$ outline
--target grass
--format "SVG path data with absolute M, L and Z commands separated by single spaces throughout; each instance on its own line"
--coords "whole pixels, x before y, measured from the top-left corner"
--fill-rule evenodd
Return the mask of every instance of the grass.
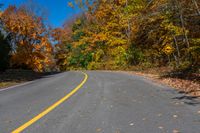
M 12 81 L 14 82 L 0 82 L 0 89 L 3 88 L 10 87 L 8 86 L 13 86 L 19 84 L 19 83 Z

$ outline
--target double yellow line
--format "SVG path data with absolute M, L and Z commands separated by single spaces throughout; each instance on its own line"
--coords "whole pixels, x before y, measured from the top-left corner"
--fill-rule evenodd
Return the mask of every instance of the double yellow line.
M 68 94 L 56 102 L 52 105 L 36 116 L 21 126 L 13 131 L 11 132 L 14 133 L 19 133 L 21 132 L 34 123 L 43 117 L 54 109 L 62 103 L 68 99 L 78 91 L 86 82 L 88 78 L 88 75 L 86 73 L 82 72 L 84 75 L 85 76 L 82 82 Z

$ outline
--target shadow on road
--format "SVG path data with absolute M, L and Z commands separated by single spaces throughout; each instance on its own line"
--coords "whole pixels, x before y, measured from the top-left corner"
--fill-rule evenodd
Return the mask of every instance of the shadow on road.
M 194 106 L 200 104 L 200 96 L 199 94 L 200 90 L 198 88 L 200 87 L 198 86 L 200 83 L 200 74 L 198 73 L 194 73 L 189 70 L 190 69 L 184 69 L 186 70 L 178 71 L 172 71 L 167 73 L 160 78 L 168 78 L 172 79 L 171 81 L 182 85 L 182 91 L 177 92 L 180 94 L 180 95 L 173 98 L 171 99 L 179 100 L 185 103 L 185 104 Z
M 51 75 L 54 75 L 59 73 L 61 72 L 51 72 L 39 73 L 28 70 L 8 70 L 4 72 L 1 72 L 0 75 L 0 88 L 2 88 L 13 85 L 19 83 L 27 82 L 28 81 L 32 81 L 38 79 L 47 77 Z
M 185 104 L 194 106 L 200 104 L 200 96 L 190 96 L 186 94 L 183 92 L 178 92 L 183 95 L 179 96 L 173 98 L 171 99 L 179 100 L 185 103 Z

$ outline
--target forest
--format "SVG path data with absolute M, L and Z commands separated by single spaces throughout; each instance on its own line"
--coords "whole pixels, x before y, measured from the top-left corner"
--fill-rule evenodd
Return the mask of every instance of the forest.
M 0 16 L 0 70 L 4 71 L 7 69 L 26 69 L 33 70 L 37 72 L 60 71 L 75 70 L 127 70 L 155 68 L 166 67 L 173 71 L 183 71 L 199 73 L 200 59 L 200 0 L 91 0 L 77 0 L 68 3 L 69 8 L 74 8 L 75 5 L 82 9 L 82 13 L 65 22 L 61 28 L 53 28 L 44 22 L 45 17 L 35 12 L 31 8 L 24 5 L 19 6 L 11 5 L 6 9 L 1 11 Z

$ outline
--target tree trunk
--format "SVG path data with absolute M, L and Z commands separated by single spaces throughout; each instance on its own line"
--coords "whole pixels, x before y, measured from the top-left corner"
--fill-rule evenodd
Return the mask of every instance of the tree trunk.
M 128 21 L 127 19 L 128 23 L 128 26 L 126 32 L 128 39 L 128 43 L 130 43 L 131 31 L 130 21 L 128 17 Z M 128 0 L 126 0 L 126 8 L 128 5 Z M 128 16 L 128 13 L 127 14 Z
M 192 0 L 196 8 L 198 15 L 200 15 L 200 10 L 196 0 Z
M 190 45 L 186 31 L 185 25 L 183 17 L 183 10 L 181 6 L 177 0 L 175 0 L 176 5 L 177 5 L 179 16 L 179 18 L 181 22 L 181 26 L 183 30 L 184 36 L 186 43 L 187 48 L 191 47 L 190 46 Z
M 180 63 L 180 52 L 178 44 L 175 36 L 173 36 L 176 49 L 177 53 L 178 56 L 177 56 L 174 54 L 173 53 L 176 63 L 176 67 L 179 67 Z

